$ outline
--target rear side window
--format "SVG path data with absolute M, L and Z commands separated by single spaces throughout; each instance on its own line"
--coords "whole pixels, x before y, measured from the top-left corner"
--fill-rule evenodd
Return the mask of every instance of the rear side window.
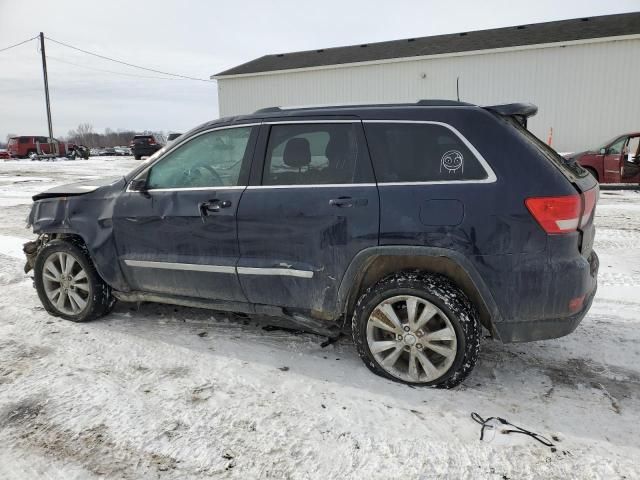
M 478 159 L 457 134 L 445 126 L 437 124 L 423 123 L 365 123 L 365 130 L 376 177 L 379 183 L 400 182 L 443 182 L 450 181 L 483 180 L 488 179 L 488 173 Z
M 263 185 L 301 185 L 367 183 L 373 181 L 372 173 L 360 124 L 355 122 L 349 123 L 321 124 L 317 123 L 303 124 L 275 125 L 271 126 L 263 174 Z
M 31 137 L 20 137 L 19 139 L 19 143 L 22 144 L 32 143 L 31 142 Z

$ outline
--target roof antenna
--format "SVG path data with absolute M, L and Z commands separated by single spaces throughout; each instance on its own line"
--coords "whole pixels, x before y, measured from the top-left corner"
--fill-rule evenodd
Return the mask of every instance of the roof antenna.
M 459 86 L 459 75 L 456 80 L 456 87 L 457 95 L 457 99 L 458 103 L 460 101 Z

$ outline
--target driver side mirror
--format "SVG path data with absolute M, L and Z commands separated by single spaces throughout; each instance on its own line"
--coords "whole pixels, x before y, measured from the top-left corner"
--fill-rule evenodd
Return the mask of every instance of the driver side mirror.
M 605 155 L 607 151 L 607 149 L 605 148 L 601 148 L 599 152 L 601 155 Z
M 132 181 L 131 182 L 129 188 L 132 191 L 141 192 L 143 193 L 147 191 L 147 179 L 145 178 L 139 178 Z

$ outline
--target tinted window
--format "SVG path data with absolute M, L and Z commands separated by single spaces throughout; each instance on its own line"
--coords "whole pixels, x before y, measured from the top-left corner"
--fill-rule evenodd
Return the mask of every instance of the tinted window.
M 372 181 L 371 170 L 363 140 L 360 123 L 337 123 L 335 124 L 305 124 L 275 125 L 271 127 L 264 168 L 263 185 L 300 185 L 323 184 L 363 183 Z
M 474 155 L 456 134 L 445 126 L 430 124 L 391 123 L 365 123 L 365 129 L 375 172 L 378 182 L 412 182 L 435 181 L 478 180 L 487 178 L 487 173 Z
M 197 136 L 170 153 L 151 168 L 148 179 L 148 189 L 173 188 L 201 188 L 238 185 L 243 165 L 248 166 L 247 147 L 252 130 L 251 126 L 214 131 Z
M 174 140 L 180 136 L 182 134 L 176 133 L 171 133 L 173 134 L 169 134 L 169 136 L 167 138 L 168 141 L 170 141 Z
M 582 177 L 589 175 L 589 172 L 585 169 L 577 162 L 568 161 L 557 153 L 556 151 L 525 128 L 519 123 L 513 119 L 509 118 L 504 119 L 507 123 L 507 124 L 516 129 L 523 138 L 548 160 L 552 162 L 563 174 L 571 179 L 571 175 Z
M 22 144 L 26 144 L 31 142 L 31 137 L 20 137 L 19 139 L 19 143 Z

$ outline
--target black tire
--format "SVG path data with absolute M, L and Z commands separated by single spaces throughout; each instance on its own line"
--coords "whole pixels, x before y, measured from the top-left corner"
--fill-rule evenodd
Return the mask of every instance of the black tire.
M 477 310 L 462 291 L 444 276 L 418 271 L 406 271 L 392 274 L 382 279 L 367 289 L 360 297 L 355 307 L 352 319 L 352 334 L 358 353 L 368 368 L 376 374 L 401 383 L 418 386 L 428 386 L 440 388 L 452 388 L 463 382 L 473 369 L 479 356 L 481 327 Z M 367 325 L 371 314 L 378 305 L 385 300 L 398 295 L 410 295 L 424 299 L 440 309 L 447 317 L 456 333 L 456 354 L 452 364 L 442 375 L 430 382 L 413 382 L 398 378 L 385 371 L 370 351 L 367 339 Z
M 136 155 L 134 156 L 135 160 L 141 160 L 142 156 L 140 155 Z
M 110 312 L 115 303 L 115 299 L 112 295 L 110 286 L 104 282 L 97 272 L 86 248 L 80 241 L 57 239 L 51 241 L 38 252 L 34 267 L 34 277 L 36 289 L 41 302 L 47 312 L 52 315 L 76 322 L 84 322 L 99 318 Z M 76 314 L 70 314 L 60 311 L 51 301 L 47 295 L 44 284 L 44 264 L 50 256 L 59 252 L 72 255 L 85 272 L 90 286 L 90 293 L 87 299 L 87 304 L 82 311 Z

